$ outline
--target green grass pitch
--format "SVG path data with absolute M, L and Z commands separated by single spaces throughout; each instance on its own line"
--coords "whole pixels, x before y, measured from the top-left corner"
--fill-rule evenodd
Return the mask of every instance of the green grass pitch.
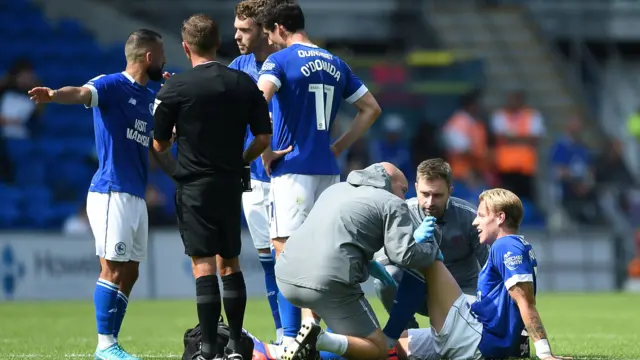
M 559 355 L 572 356 L 577 359 L 640 359 L 640 295 L 620 294 L 543 294 L 538 297 L 538 307 L 549 335 L 553 350 Z M 0 303 L 0 359 L 91 359 L 96 343 L 95 326 L 92 301 L 77 302 L 10 302 Z M 178 359 L 182 352 L 182 336 L 185 329 L 196 324 L 195 302 L 189 300 L 171 301 L 138 301 L 132 297 L 120 337 L 120 341 L 127 350 L 146 359 Z M 272 340 L 275 333 L 267 301 L 260 299 L 249 300 L 245 320 L 245 328 L 263 340 Z M 372 303 L 382 323 L 386 322 L 386 314 L 377 300 L 372 298 Z M 419 317 L 421 325 L 428 325 L 428 319 Z

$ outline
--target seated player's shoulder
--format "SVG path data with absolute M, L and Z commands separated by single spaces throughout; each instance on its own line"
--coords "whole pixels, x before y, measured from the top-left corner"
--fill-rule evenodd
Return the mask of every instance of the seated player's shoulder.
M 491 249 L 496 251 L 498 254 L 515 253 L 523 253 L 527 251 L 526 247 L 521 238 L 521 237 L 515 235 L 503 236 L 505 237 L 500 238 L 493 244 Z

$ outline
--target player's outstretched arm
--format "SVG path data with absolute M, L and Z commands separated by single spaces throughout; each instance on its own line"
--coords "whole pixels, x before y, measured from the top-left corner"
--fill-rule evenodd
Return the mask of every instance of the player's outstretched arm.
M 46 87 L 35 87 L 28 92 L 32 100 L 39 104 L 52 102 L 62 104 L 66 104 L 70 105 L 73 104 L 90 106 L 92 98 L 92 91 L 87 87 L 77 87 L 67 86 L 56 90 Z
M 334 143 L 331 147 L 332 150 L 337 157 L 348 148 L 364 134 L 373 124 L 380 115 L 382 111 L 377 101 L 371 93 L 367 92 L 359 99 L 352 104 L 358 109 L 358 112 L 347 131 L 337 140 Z
M 557 357 L 552 354 L 546 331 L 543 325 L 539 312 L 537 311 L 533 285 L 533 282 L 520 282 L 512 286 L 509 290 L 509 294 L 518 306 L 522 318 L 529 336 L 533 339 L 536 350 L 536 354 L 539 358 L 544 360 L 563 359 L 569 359 L 565 357 Z

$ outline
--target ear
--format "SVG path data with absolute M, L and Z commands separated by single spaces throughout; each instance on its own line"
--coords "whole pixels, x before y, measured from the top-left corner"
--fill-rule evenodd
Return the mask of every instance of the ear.
M 448 191 L 449 189 L 449 195 L 450 195 L 452 194 L 454 190 L 454 186 L 452 185 L 450 185 Z
M 497 222 L 499 226 L 504 224 L 506 220 L 506 214 L 503 212 L 499 212 L 496 216 Z
M 190 50 L 185 42 L 183 40 L 182 44 L 183 50 L 187 56 L 188 57 L 190 57 Z
M 415 182 L 414 185 L 416 192 L 417 194 L 418 190 L 418 182 Z

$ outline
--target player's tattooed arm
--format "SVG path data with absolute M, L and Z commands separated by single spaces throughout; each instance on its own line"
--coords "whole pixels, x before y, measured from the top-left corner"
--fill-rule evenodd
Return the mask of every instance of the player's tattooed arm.
M 547 334 L 542 322 L 540 315 L 536 307 L 536 302 L 534 294 L 533 283 L 531 282 L 521 282 L 512 286 L 509 290 L 509 294 L 516 303 L 518 307 L 527 331 L 530 337 L 536 342 L 542 339 L 547 339 Z

